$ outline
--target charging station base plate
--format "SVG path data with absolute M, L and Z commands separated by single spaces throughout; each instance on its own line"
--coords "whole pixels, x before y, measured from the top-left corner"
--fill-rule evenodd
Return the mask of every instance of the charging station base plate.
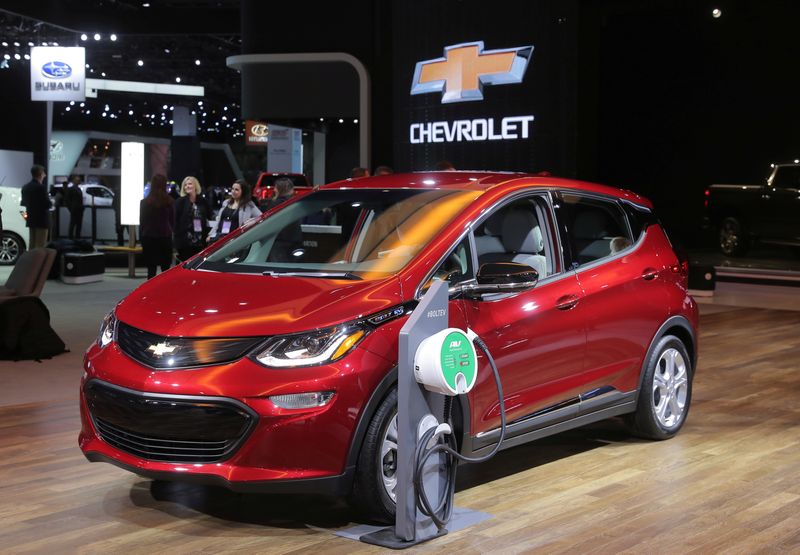
M 423 538 L 406 541 L 401 539 L 396 536 L 394 527 L 388 527 L 362 536 L 358 539 L 365 543 L 398 550 L 408 548 L 433 539 L 446 535 L 448 531 L 446 529 L 440 530 L 434 535 Z
M 394 549 L 404 549 L 449 533 L 453 533 L 492 518 L 491 514 L 460 507 L 455 507 L 451 518 L 445 530 L 436 535 L 432 535 L 420 540 L 405 541 L 395 536 L 395 526 L 381 527 L 363 524 L 333 532 L 338 536 L 353 540 Z

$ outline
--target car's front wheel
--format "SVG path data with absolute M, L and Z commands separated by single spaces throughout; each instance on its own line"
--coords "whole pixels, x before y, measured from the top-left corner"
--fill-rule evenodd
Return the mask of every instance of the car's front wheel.
M 683 425 L 689 410 L 692 393 L 692 363 L 683 342 L 675 336 L 667 335 L 660 339 L 648 360 L 639 396 L 636 412 L 628 416 L 628 423 L 633 432 L 640 437 L 659 440 L 671 438 L 677 433 Z
M 397 489 L 397 446 L 398 442 L 397 389 L 393 388 L 382 401 L 370 423 L 365 436 L 358 461 L 352 494 L 350 500 L 367 518 L 380 522 L 393 522 L 395 514 Z
M 16 234 L 6 231 L 2 231 L 0 234 L 0 265 L 14 265 L 17 261 L 19 257 L 25 250 L 25 246 L 23 240 Z

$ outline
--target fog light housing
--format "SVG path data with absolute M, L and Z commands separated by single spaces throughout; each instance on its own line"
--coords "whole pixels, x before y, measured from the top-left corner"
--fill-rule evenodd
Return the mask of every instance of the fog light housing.
M 302 409 L 317 408 L 325 406 L 331 401 L 335 394 L 333 391 L 324 391 L 320 392 L 312 392 L 293 394 L 274 395 L 267 398 L 279 408 L 288 409 Z

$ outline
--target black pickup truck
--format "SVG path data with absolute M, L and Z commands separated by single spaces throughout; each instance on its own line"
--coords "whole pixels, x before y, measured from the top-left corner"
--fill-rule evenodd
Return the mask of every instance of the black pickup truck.
M 729 256 L 739 256 L 745 254 L 750 245 L 756 242 L 796 246 L 800 246 L 800 163 L 773 165 L 769 176 L 763 185 L 713 184 L 705 191 L 706 216 L 709 223 L 719 231 L 719 245 L 723 253 Z

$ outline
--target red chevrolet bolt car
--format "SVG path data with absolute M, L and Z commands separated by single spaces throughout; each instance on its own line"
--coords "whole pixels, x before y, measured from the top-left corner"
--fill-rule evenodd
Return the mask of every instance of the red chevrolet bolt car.
M 146 477 L 220 485 L 237 491 L 348 494 L 374 518 L 390 518 L 395 507 L 396 391 L 399 331 L 433 279 L 450 282 L 449 325 L 474 331 L 486 342 L 500 370 L 507 414 L 505 448 L 612 416 L 624 415 L 634 434 L 662 440 L 677 434 L 688 414 L 697 350 L 697 306 L 687 291 L 686 265 L 677 257 L 648 200 L 628 191 L 582 182 L 517 174 L 448 172 L 386 176 L 334 183 L 283 204 L 187 262 L 141 285 L 104 318 L 97 341 L 87 350 L 81 389 L 82 430 L 78 441 L 88 460 L 109 462 Z M 498 441 L 500 421 L 496 388 L 486 359 L 480 358 L 477 386 L 455 404 L 454 425 L 462 453 L 486 453 Z

